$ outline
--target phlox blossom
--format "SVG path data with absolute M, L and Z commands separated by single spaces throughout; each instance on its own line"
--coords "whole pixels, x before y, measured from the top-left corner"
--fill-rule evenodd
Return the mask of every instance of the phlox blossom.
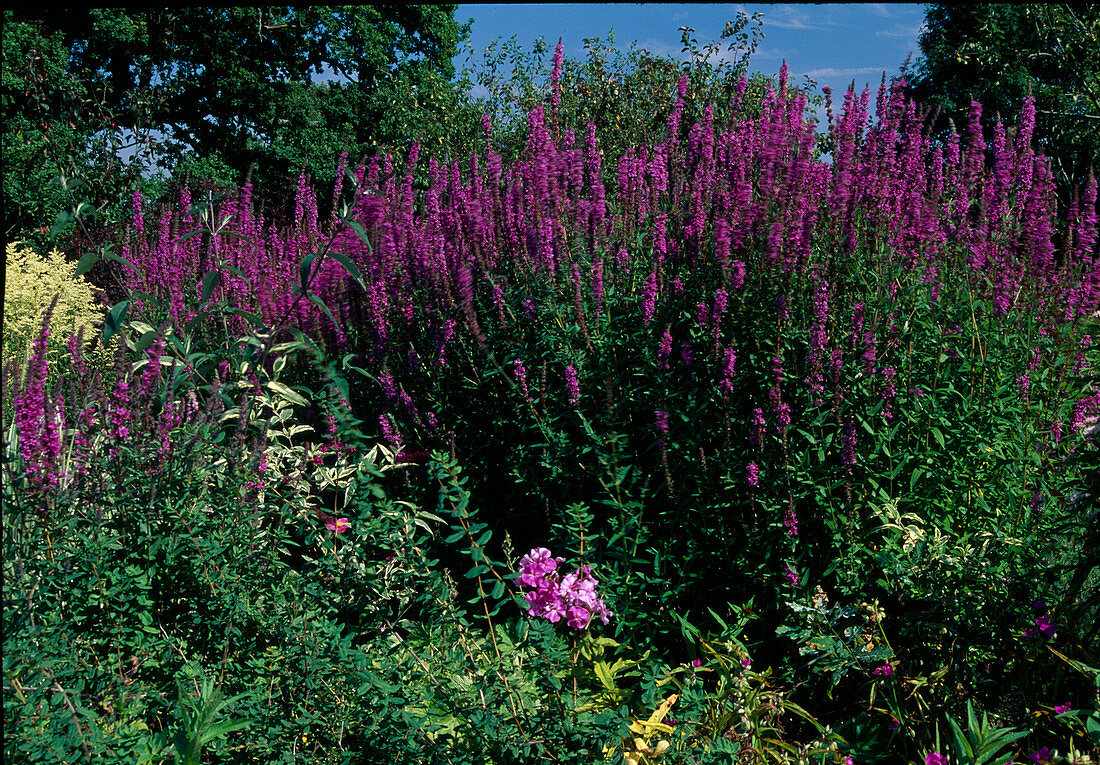
M 574 629 L 586 629 L 593 618 L 598 618 L 603 624 L 607 624 L 610 613 L 596 591 L 598 581 L 593 577 L 589 566 L 584 565 L 571 573 L 560 575 L 557 564 L 564 562 L 564 558 L 553 556 L 547 548 L 534 548 L 520 560 L 517 582 L 529 590 L 523 594 L 528 604 L 527 615 L 556 623 L 565 619 L 567 625 Z
M 552 556 L 550 551 L 545 548 L 534 548 L 521 559 L 519 569 L 520 576 L 518 580 L 520 584 L 526 587 L 537 588 L 541 580 L 557 568 L 558 563 L 564 562 L 564 558 Z

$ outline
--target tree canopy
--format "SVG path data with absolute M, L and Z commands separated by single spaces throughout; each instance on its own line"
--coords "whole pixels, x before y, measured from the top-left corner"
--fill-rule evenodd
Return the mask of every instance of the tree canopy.
M 941 107 L 941 126 L 949 119 L 965 120 L 972 99 L 982 103 L 984 119 L 991 121 L 998 114 L 1013 122 L 1030 88 L 1036 103 L 1035 140 L 1040 150 L 1050 157 L 1056 182 L 1063 194 L 1070 194 L 1075 186 L 1082 188 L 1091 168 L 1100 172 L 1100 4 L 1042 4 L 930 4 L 926 11 L 926 30 L 920 37 L 922 56 L 916 65 L 912 94 L 928 105 Z
M 100 8 L 4 11 L 3 111 L 5 148 L 14 149 L 4 167 L 5 228 L 18 227 L 19 219 L 42 212 L 32 198 L 42 175 L 79 174 L 77 164 L 88 170 L 88 146 L 124 136 L 154 137 L 147 160 L 163 169 L 212 175 L 225 182 L 239 182 L 252 166 L 260 178 L 276 180 L 304 168 L 318 175 L 332 174 L 335 155 L 345 148 L 354 154 L 376 145 L 448 138 L 464 95 L 454 84 L 452 59 L 470 28 L 454 21 L 454 5 L 391 5 L 356 6 L 179 8 Z

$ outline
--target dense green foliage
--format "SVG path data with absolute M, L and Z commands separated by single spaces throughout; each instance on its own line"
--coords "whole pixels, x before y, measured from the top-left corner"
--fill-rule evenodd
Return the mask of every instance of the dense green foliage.
M 1067 200 L 1075 186 L 1083 188 L 1090 169 L 1100 172 L 1100 3 L 992 3 L 988 4 L 929 4 L 926 14 L 926 29 L 920 40 L 922 55 L 915 68 L 914 96 L 930 107 L 942 107 L 941 125 L 949 118 L 962 125 L 974 99 L 982 104 L 987 126 L 998 113 L 1003 117 L 1018 113 L 1029 90 L 1036 100 L 1036 145 L 1051 159 L 1056 181 Z
M 37 194 L 59 175 L 83 178 L 90 186 L 82 200 L 96 207 L 108 205 L 138 179 L 139 164 L 238 185 L 252 169 L 256 180 L 273 183 L 301 170 L 331 181 L 333 152 L 344 148 L 355 157 L 382 144 L 405 144 L 417 138 L 433 145 L 451 139 L 467 100 L 454 84 L 452 59 L 469 30 L 453 19 L 454 5 L 367 5 L 359 6 L 81 9 L 4 11 L 3 90 L 5 230 L 11 234 L 69 207 L 67 199 L 37 199 Z M 114 152 L 125 137 L 136 136 L 140 162 L 121 167 Z

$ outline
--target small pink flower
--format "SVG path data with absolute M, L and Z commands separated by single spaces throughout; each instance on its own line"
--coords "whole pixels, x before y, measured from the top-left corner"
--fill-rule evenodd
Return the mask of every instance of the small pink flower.
M 1067 703 L 1062 705 L 1056 705 L 1053 710 L 1058 714 L 1063 714 L 1071 710 L 1071 704 Z
M 946 757 L 938 752 L 934 751 L 926 755 L 925 765 L 947 765 Z
M 699 659 L 696 659 L 692 660 L 691 665 L 693 668 L 702 666 L 701 665 L 701 660 Z
M 885 662 L 881 665 L 873 670 L 872 674 L 878 676 L 889 676 L 893 674 L 894 670 L 892 664 L 888 662 Z
M 350 527 L 350 523 L 347 517 L 334 518 L 330 517 L 325 524 L 327 529 L 337 534 L 347 531 Z

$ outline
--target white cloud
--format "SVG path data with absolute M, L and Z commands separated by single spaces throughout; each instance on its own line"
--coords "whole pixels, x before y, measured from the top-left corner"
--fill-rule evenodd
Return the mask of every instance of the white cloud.
M 681 52 L 680 50 L 681 46 L 677 45 L 674 46 L 662 41 L 655 40 L 651 38 L 643 42 L 639 42 L 639 47 L 657 56 L 672 56 L 679 57 Z
M 846 78 L 860 75 L 875 74 L 880 75 L 885 71 L 891 71 L 894 67 L 864 67 L 840 69 L 828 67 L 811 70 L 801 73 L 814 79 L 829 78 L 837 78 L 842 77 Z
M 775 60 L 790 59 L 797 55 L 805 52 L 797 48 L 762 48 L 755 51 L 752 55 L 753 59 Z
M 904 26 L 899 25 L 891 29 L 873 32 L 875 36 L 886 37 L 891 37 L 915 39 L 919 36 L 924 26 L 918 23 L 918 25 Z
M 765 31 L 768 26 L 804 30 L 820 30 L 825 28 L 817 23 L 812 23 L 812 16 L 793 5 L 780 5 L 764 13 L 763 18 Z

